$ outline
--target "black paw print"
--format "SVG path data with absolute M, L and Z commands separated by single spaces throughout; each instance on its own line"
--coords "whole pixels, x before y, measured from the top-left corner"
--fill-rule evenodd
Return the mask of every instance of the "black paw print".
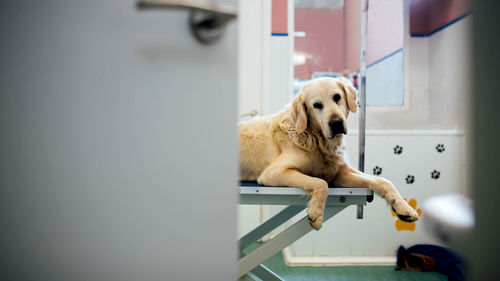
M 445 148 L 443 144 L 438 144 L 436 147 L 437 152 L 440 153 L 444 152 L 445 150 Z
M 373 169 L 373 174 L 376 175 L 381 175 L 382 173 L 382 168 L 378 166 L 375 166 Z
M 398 145 L 397 144 L 394 148 L 394 153 L 399 155 L 400 154 L 403 152 L 403 147 L 402 147 Z
M 409 184 L 413 184 L 415 180 L 415 177 L 412 175 L 408 175 L 406 178 L 406 183 Z
M 432 179 L 436 179 L 437 180 L 440 176 L 440 172 L 436 170 L 435 170 L 431 172 L 431 177 Z

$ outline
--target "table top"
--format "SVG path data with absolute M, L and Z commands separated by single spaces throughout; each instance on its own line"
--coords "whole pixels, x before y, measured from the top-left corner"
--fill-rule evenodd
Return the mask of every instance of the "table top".
M 296 187 L 272 187 L 259 185 L 255 182 L 241 182 L 238 188 L 240 196 L 240 204 L 280 205 L 299 205 L 306 204 L 310 197 L 300 188 Z M 365 204 L 368 196 L 373 196 L 373 192 L 367 188 L 337 187 L 329 187 L 327 205 L 344 205 L 359 204 L 360 200 Z

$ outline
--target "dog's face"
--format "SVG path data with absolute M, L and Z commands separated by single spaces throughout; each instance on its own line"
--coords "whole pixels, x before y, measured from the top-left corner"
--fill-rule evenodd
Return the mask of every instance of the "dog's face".
M 327 78 L 326 77 L 312 80 L 303 86 L 302 90 L 294 100 L 292 104 L 293 107 L 292 111 L 296 119 L 296 130 L 300 133 L 306 130 L 308 125 L 321 132 L 325 138 L 332 139 L 338 134 L 347 134 L 346 121 L 349 111 L 357 112 L 356 96 L 357 91 L 347 79 L 343 78 Z

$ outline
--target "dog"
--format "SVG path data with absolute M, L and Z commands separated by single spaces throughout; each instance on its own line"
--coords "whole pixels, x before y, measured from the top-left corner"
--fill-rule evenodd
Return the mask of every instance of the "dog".
M 309 81 L 303 87 L 301 91 L 285 109 L 274 115 L 259 117 L 240 123 L 238 127 L 240 154 L 240 181 L 256 181 L 263 186 L 277 186 L 300 187 L 310 196 L 307 213 L 310 225 L 318 231 L 322 226 L 325 204 L 328 194 L 328 185 L 365 188 L 369 188 L 385 199 L 402 221 L 410 222 L 418 219 L 418 214 L 401 196 L 392 183 L 387 179 L 366 174 L 350 166 L 346 159 L 343 138 L 347 131 L 346 120 L 350 112 L 357 113 L 357 91 L 348 79 L 323 77 Z

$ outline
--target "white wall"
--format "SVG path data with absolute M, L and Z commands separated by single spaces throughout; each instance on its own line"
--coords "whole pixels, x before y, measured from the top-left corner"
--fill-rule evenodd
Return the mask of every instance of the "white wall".
M 472 16 L 469 16 L 440 32 L 427 38 L 427 42 L 429 51 L 428 56 L 428 67 L 429 71 L 428 76 L 429 114 L 430 128 L 435 129 L 449 128 L 450 129 L 466 129 L 466 122 L 469 120 L 467 107 L 468 95 L 471 91 L 471 75 L 472 63 L 470 54 L 471 52 L 471 35 L 470 31 L 472 24 Z
M 239 17 L 238 15 L 239 27 L 238 33 L 239 39 L 239 74 L 238 78 L 239 90 L 239 111 L 240 115 L 245 114 L 254 110 L 262 114 L 262 104 L 263 82 L 262 80 L 263 72 L 262 66 L 263 62 L 263 55 L 264 51 L 262 47 L 263 25 L 263 5 L 261 0 L 253 1 L 239 1 Z
M 392 110 L 380 110 L 374 107 L 368 107 L 366 121 L 367 129 L 410 130 L 416 129 L 421 130 L 466 130 L 467 115 L 466 104 L 470 90 L 470 70 L 472 65 L 470 58 L 470 47 L 471 37 L 470 30 L 472 15 L 467 17 L 436 33 L 429 37 L 412 37 L 409 41 L 409 61 L 404 63 L 409 63 L 409 98 L 407 102 L 408 108 Z M 353 114 L 348 121 L 351 128 L 357 128 L 358 120 L 357 114 Z
M 263 0 L 240 1 L 239 14 L 239 107 L 240 116 L 256 109 L 262 115 L 270 114 L 282 109 L 284 105 L 288 103 L 292 93 L 293 63 L 292 57 L 293 51 L 293 25 L 294 19 L 293 0 L 289 0 L 288 7 L 288 36 L 271 36 L 271 1 Z
M 367 88 L 366 93 L 367 91 L 366 102 L 367 106 L 404 106 L 404 51 L 401 49 L 388 57 L 367 67 L 366 84 Z

